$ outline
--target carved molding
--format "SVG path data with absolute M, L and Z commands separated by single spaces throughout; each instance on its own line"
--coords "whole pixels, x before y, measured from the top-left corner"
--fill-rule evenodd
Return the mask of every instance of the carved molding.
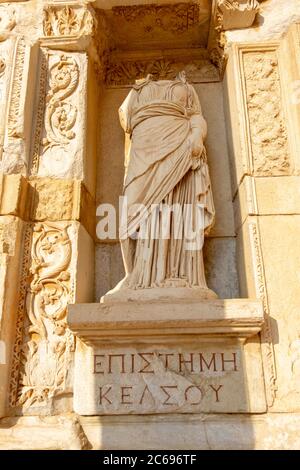
M 264 323 L 261 332 L 261 343 L 264 367 L 265 378 L 267 383 L 266 390 L 268 406 L 272 406 L 276 397 L 277 385 L 276 383 L 277 379 L 275 357 L 270 317 L 270 313 L 267 293 L 263 259 L 262 254 L 259 228 L 257 220 L 251 219 L 254 220 L 249 223 L 249 234 L 252 250 L 253 263 L 256 293 L 257 298 L 262 299 L 264 314 Z
M 213 0 L 211 25 L 208 43 L 208 49 L 210 53 L 210 57 L 213 64 L 219 69 L 221 76 L 223 75 L 225 68 L 227 59 L 226 44 L 226 37 L 225 33 L 227 30 L 251 27 L 259 10 L 259 5 L 258 0 Z
M 3 142 L 3 158 L 1 164 L 1 170 L 7 173 L 25 173 L 27 164 L 26 160 L 25 141 L 25 115 L 24 110 L 27 88 L 27 78 L 28 66 L 30 58 L 30 47 L 26 43 L 24 37 L 20 36 L 15 41 L 14 56 L 7 103 L 6 118 L 6 127 Z
M 74 301 L 74 287 L 71 273 L 72 245 L 69 231 L 70 225 L 38 223 L 27 228 L 25 236 L 25 244 L 16 335 L 13 359 L 10 398 L 10 406 L 22 406 L 27 408 L 33 405 L 38 406 L 44 406 L 50 403 L 53 398 L 68 391 L 67 377 L 74 350 L 74 336 L 69 330 L 66 323 L 66 309 L 68 303 Z
M 31 174 L 35 175 L 38 171 L 39 165 L 40 152 L 42 136 L 42 133 L 44 125 L 44 118 L 46 102 L 46 98 L 48 77 L 48 55 L 45 50 L 41 50 L 40 57 L 39 67 L 38 86 L 38 100 L 37 105 L 35 111 L 35 130 L 34 134 L 32 151 L 31 160 Z
M 16 45 L 15 62 L 12 80 L 12 86 L 11 91 L 9 108 L 8 115 L 8 121 L 7 125 L 8 129 L 8 136 L 18 138 L 23 136 L 23 117 L 24 109 L 22 109 L 21 102 L 23 87 L 24 63 L 25 65 L 26 45 L 24 38 L 19 38 Z
M 31 242 L 31 233 L 32 229 L 29 223 L 25 228 L 23 248 L 23 258 L 20 276 L 19 293 L 17 312 L 17 317 L 15 335 L 15 339 L 12 357 L 12 361 L 10 381 L 9 399 L 9 403 L 12 407 L 16 406 L 18 399 L 19 373 L 21 350 L 23 342 L 23 329 L 25 317 L 25 306 L 27 287 L 27 277 L 30 264 Z

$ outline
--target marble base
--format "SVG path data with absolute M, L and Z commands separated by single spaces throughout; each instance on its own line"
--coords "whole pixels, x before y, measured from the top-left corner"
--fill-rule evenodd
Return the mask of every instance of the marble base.
M 171 301 L 187 301 L 191 300 L 195 301 L 216 299 L 218 298 L 217 294 L 208 288 L 192 287 L 179 287 L 171 286 L 162 288 L 157 287 L 142 289 L 113 289 L 103 296 L 101 297 L 100 302 L 104 304 L 114 304 L 120 302 L 143 302 L 160 301 L 164 302 Z
M 106 450 L 146 450 L 150 449 L 163 450 L 173 449 L 178 450 L 300 450 L 300 413 L 266 413 L 258 415 L 233 415 L 223 414 L 201 415 L 167 415 L 145 416 L 97 416 L 85 417 L 73 415 L 54 416 L 41 418 L 36 416 L 16 418 L 5 418 L 0 421 L 0 450 L 78 450 L 83 449 Z
M 69 306 L 68 324 L 78 338 L 75 356 L 74 381 L 74 411 L 82 416 L 103 415 L 128 415 L 190 413 L 260 413 L 266 411 L 262 364 L 259 341 L 249 340 L 259 332 L 263 323 L 263 312 L 261 302 L 253 300 L 238 299 L 234 300 L 217 300 L 157 302 L 122 302 L 110 304 L 81 304 Z

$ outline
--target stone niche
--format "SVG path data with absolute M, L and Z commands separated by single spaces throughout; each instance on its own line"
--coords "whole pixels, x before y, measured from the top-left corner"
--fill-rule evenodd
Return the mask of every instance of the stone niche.
M 196 2 L 166 3 L 146 5 L 120 6 L 96 10 L 104 68 L 99 72 L 102 82 L 100 94 L 98 156 L 96 204 L 110 203 L 118 210 L 124 175 L 124 135 L 118 119 L 118 110 L 135 81 L 151 73 L 155 79 L 174 79 L 180 70 L 185 70 L 189 81 L 196 89 L 208 127 L 206 145 L 216 211 L 216 222 L 205 243 L 205 265 L 208 284 L 222 300 L 196 301 L 187 297 L 179 301 L 145 301 L 132 299 L 128 302 L 99 303 L 100 297 L 115 286 L 124 275 L 120 247 L 116 236 L 106 240 L 97 240 L 96 247 L 95 303 L 69 306 L 68 324 L 78 339 L 75 357 L 74 384 L 74 411 L 81 416 L 106 415 L 135 415 L 223 413 L 261 413 L 266 411 L 266 407 L 260 346 L 257 336 L 264 322 L 261 301 L 238 299 L 239 295 L 236 255 L 236 243 L 222 85 L 223 62 L 221 57 L 216 61 L 215 38 L 211 27 L 214 23 L 210 0 Z
M 124 6 L 116 6 L 107 10 L 98 10 L 97 17 L 109 45 L 109 54 L 103 53 L 106 58 L 106 66 L 104 74 L 104 85 L 101 91 L 99 111 L 99 136 L 96 204 L 107 203 L 113 204 L 118 213 L 118 199 L 122 191 L 124 171 L 124 136 L 118 118 L 118 109 L 136 80 L 150 73 L 157 79 L 174 79 L 177 73 L 182 70 L 186 71 L 189 82 L 193 84 L 199 96 L 203 113 L 208 125 L 208 133 L 206 144 L 216 212 L 216 223 L 205 243 L 205 258 L 206 274 L 209 286 L 222 298 L 235 298 L 239 296 L 239 289 L 235 254 L 236 244 L 232 200 L 229 161 L 227 146 L 221 72 L 213 53 L 211 1 L 207 0 L 196 2 L 166 3 L 146 5 Z M 96 251 L 95 302 L 116 284 L 124 275 L 120 248 L 116 239 L 101 240 L 97 239 Z

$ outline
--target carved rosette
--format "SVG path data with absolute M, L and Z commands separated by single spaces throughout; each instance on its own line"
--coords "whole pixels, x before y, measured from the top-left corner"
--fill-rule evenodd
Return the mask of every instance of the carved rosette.
M 71 226 L 58 223 L 38 223 L 33 226 L 33 232 L 28 231 L 26 236 L 32 239 L 25 245 L 31 248 L 25 251 L 23 277 L 21 289 L 19 315 L 17 322 L 17 335 L 15 344 L 10 401 L 12 406 L 21 406 L 27 407 L 50 404 L 53 398 L 68 391 L 68 372 L 74 349 L 74 338 L 66 323 L 66 314 L 67 304 L 74 301 L 74 290 L 71 270 L 72 250 L 72 244 L 70 236 Z

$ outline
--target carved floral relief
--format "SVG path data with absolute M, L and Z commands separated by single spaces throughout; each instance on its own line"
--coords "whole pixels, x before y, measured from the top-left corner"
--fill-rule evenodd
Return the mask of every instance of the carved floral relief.
M 147 5 L 121 6 L 117 6 L 112 8 L 114 16 L 123 18 L 128 22 L 137 22 L 142 21 L 147 18 L 145 25 L 145 33 L 150 32 L 156 27 L 165 31 L 170 31 L 174 34 L 180 34 L 195 26 L 199 23 L 200 7 L 195 3 L 179 3 L 174 5 L 157 5 L 153 4 Z
M 17 321 L 17 336 L 15 342 L 10 401 L 12 406 L 45 404 L 54 397 L 68 391 L 67 387 L 69 366 L 74 348 L 74 338 L 66 323 L 66 305 L 74 300 L 74 292 L 71 268 L 72 253 L 71 226 L 58 223 L 38 223 L 33 226 L 33 233 L 30 226 L 26 234 L 24 264 L 26 267 L 23 273 L 23 286 L 21 286 L 19 313 Z
M 49 37 L 58 36 L 71 36 L 88 35 L 93 33 L 94 23 L 94 18 L 90 9 L 82 7 L 76 8 L 67 5 L 63 7 L 55 6 L 48 6 L 44 11 L 44 23 L 43 27 L 45 36 Z
M 138 79 L 145 77 L 150 73 L 156 80 L 170 79 L 174 79 L 179 72 L 184 69 L 190 82 L 195 83 L 200 82 L 219 81 L 219 74 L 217 69 L 208 59 L 199 59 L 189 60 L 187 64 L 186 62 L 174 59 L 157 59 L 157 60 L 113 61 L 109 63 L 106 73 L 106 84 L 119 86 L 124 85 L 131 85 Z
M 251 147 L 254 173 L 258 175 L 276 175 L 289 174 L 290 168 L 289 153 L 287 131 L 282 104 L 281 87 L 278 66 L 278 61 L 276 51 L 267 51 L 263 52 L 245 52 L 243 57 L 247 106 L 251 141 Z
M 81 123 L 84 118 L 85 101 L 85 80 L 84 73 L 86 61 L 86 54 L 74 53 L 50 52 L 45 48 L 41 53 L 39 82 L 40 82 L 38 99 L 36 104 L 35 123 L 35 133 L 31 153 L 31 173 L 46 176 L 74 177 L 73 166 L 80 170 L 76 161 L 79 157 L 82 146 L 81 138 L 83 130 Z M 79 179 L 82 174 L 76 174 Z
M 46 98 L 45 125 L 46 136 L 43 141 L 44 151 L 51 146 L 68 144 L 70 140 L 76 136 L 73 130 L 76 120 L 78 111 L 76 106 L 66 99 L 70 97 L 77 88 L 79 80 L 79 70 L 78 65 L 74 57 L 70 57 L 63 55 L 50 67 L 49 76 L 49 91 Z

